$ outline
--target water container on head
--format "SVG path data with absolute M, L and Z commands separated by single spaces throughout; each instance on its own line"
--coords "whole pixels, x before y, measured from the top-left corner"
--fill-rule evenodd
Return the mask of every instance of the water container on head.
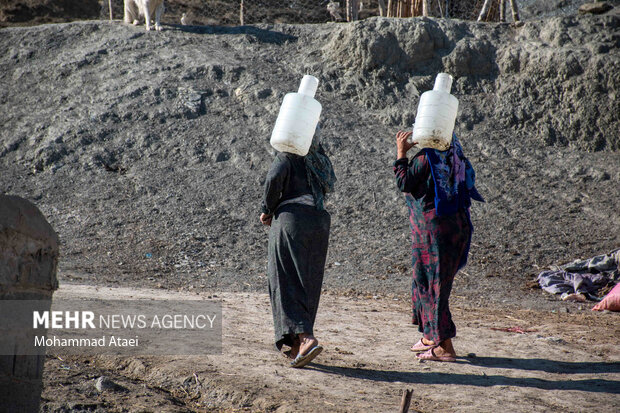
M 288 152 L 303 156 L 307 154 L 311 145 L 315 130 L 318 123 L 322 107 L 320 103 L 313 98 L 318 86 L 318 79 L 310 75 L 305 75 L 302 79 L 299 89 L 297 93 L 288 93 L 284 98 L 270 140 L 271 145 L 277 150 L 281 152 Z
M 439 73 L 436 78 L 433 90 L 425 92 L 421 95 L 419 103 L 411 140 L 418 143 L 418 148 L 431 148 L 441 150 L 447 150 L 451 143 L 458 107 L 458 99 L 450 94 L 452 82 L 452 76 L 446 73 Z

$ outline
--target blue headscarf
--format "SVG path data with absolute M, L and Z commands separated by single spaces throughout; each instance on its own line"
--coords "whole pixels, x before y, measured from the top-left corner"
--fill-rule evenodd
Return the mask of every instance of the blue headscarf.
M 320 210 L 324 210 L 324 201 L 326 194 L 334 191 L 334 185 L 337 180 L 333 168 L 331 161 L 325 152 L 320 142 L 320 128 L 317 124 L 317 128 L 315 133 L 308 153 L 304 158 L 308 181 L 315 201 L 316 209 Z
M 437 216 L 451 215 L 464 208 L 469 208 L 471 204 L 471 199 L 481 202 L 485 202 L 483 198 L 478 192 L 475 186 L 475 172 L 469 160 L 464 156 L 462 148 L 457 136 L 453 133 L 452 143 L 449 149 L 444 151 L 428 148 L 423 149 L 431 167 L 431 172 L 435 187 L 435 204 Z

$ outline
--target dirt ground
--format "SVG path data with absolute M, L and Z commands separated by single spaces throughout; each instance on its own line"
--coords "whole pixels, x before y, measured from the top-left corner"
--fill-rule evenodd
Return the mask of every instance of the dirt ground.
M 567 312 L 506 311 L 501 308 L 472 308 L 457 297 L 453 300 L 452 310 L 458 331 L 455 346 L 459 357 L 456 363 L 418 362 L 407 348 L 418 339 L 417 330 L 410 325 L 408 302 L 378 297 L 354 298 L 324 294 L 318 316 L 316 333 L 326 350 L 304 370 L 288 368 L 286 359 L 273 349 L 271 317 L 268 295 L 259 293 L 217 293 L 223 305 L 223 353 L 214 356 L 116 357 L 48 357 L 45 367 L 42 411 L 169 412 L 271 411 L 284 412 L 310 411 L 317 412 L 363 411 L 386 412 L 398 410 L 402 389 L 413 389 L 411 412 L 453 412 L 494 411 L 500 406 L 510 406 L 510 412 L 617 412 L 620 407 L 620 350 L 617 341 L 620 336 L 617 314 L 591 312 L 588 306 L 576 304 Z M 63 283 L 53 299 L 80 298 L 149 298 L 158 300 L 196 298 L 197 294 L 175 293 L 161 290 L 97 287 Z M 95 379 L 103 374 L 127 390 L 96 392 L 94 385 Z M 492 330 L 520 326 L 524 334 Z

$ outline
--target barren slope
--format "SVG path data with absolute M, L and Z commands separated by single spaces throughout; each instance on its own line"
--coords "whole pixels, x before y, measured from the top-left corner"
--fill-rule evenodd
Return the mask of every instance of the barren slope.
M 257 222 L 263 180 L 274 153 L 267 142 L 283 95 L 294 90 L 304 72 L 319 76 L 325 141 L 340 181 L 329 205 L 334 220 L 325 287 L 334 290 L 406 295 L 410 284 L 409 235 L 405 203 L 393 184 L 394 133 L 412 124 L 419 94 L 431 87 L 434 74 L 445 69 L 456 76 L 453 92 L 461 101 L 456 129 L 477 171 L 479 187 L 488 202 L 471 210 L 476 229 L 468 268 L 457 279 L 454 292 L 475 306 L 491 301 L 530 308 L 547 305 L 539 291 L 527 292 L 522 285 L 545 266 L 609 251 L 620 244 L 620 149 L 618 90 L 620 85 L 618 16 L 612 15 L 556 18 L 515 27 L 428 19 L 372 19 L 348 25 L 266 25 L 236 28 L 169 28 L 161 34 L 110 22 L 87 22 L 0 30 L 0 173 L 3 191 L 35 201 L 59 233 L 62 244 L 61 279 L 95 283 L 250 291 L 265 289 L 266 230 Z

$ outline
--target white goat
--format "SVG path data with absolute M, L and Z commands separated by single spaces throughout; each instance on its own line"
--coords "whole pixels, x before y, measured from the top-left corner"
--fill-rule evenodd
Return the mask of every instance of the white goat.
M 150 32 L 151 26 L 151 20 L 154 16 L 155 25 L 155 29 L 160 32 L 162 28 L 160 21 L 161 16 L 164 10 L 164 0 L 124 0 L 124 23 L 133 23 L 133 25 L 138 25 L 140 16 L 144 16 L 145 20 L 146 30 Z

